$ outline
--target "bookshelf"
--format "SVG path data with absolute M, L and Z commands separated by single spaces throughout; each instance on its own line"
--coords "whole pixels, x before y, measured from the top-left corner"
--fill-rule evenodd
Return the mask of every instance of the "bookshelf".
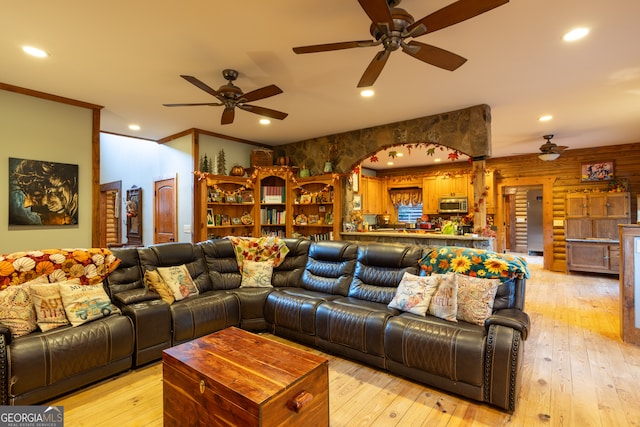
M 340 220 L 342 212 L 341 203 L 341 191 L 340 178 L 336 175 L 329 174 L 305 178 L 294 178 L 292 186 L 292 201 L 291 210 L 293 215 L 292 220 L 292 237 L 300 237 L 312 240 L 339 240 L 341 228 Z
M 287 237 L 291 235 L 288 213 L 289 186 L 291 171 L 286 167 L 275 167 L 273 168 L 262 168 L 258 169 L 256 174 L 258 202 L 259 209 L 256 220 L 257 226 L 256 228 L 257 236 L 268 236 Z

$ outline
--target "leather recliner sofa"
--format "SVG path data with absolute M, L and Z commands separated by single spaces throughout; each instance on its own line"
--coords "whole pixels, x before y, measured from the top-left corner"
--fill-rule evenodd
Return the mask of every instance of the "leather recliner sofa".
M 383 369 L 416 381 L 511 411 L 515 410 L 522 355 L 529 327 L 529 318 L 523 310 L 526 279 L 520 277 L 507 281 L 498 288 L 493 313 L 483 326 L 463 322 L 453 323 L 428 315 L 419 316 L 387 307 L 404 273 L 420 274 L 419 262 L 426 250 L 418 247 L 376 243 L 361 244 L 345 241 L 311 241 L 296 239 L 283 239 L 289 251 L 281 265 L 274 268 L 271 288 L 240 288 L 242 279 L 231 240 L 217 239 L 198 243 L 169 243 L 140 248 L 120 248 L 111 250 L 122 262 L 106 279 L 105 284 L 113 301 L 133 324 L 135 335 L 132 362 L 133 367 L 161 359 L 163 349 L 233 325 L 255 332 L 264 331 Z M 146 270 L 185 264 L 199 291 L 199 295 L 169 304 L 147 289 L 143 280 Z M 17 363 L 10 357 L 9 364 Z

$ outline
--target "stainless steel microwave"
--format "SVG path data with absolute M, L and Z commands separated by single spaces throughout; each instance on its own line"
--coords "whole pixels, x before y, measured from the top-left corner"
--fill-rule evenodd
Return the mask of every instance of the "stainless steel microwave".
M 439 199 L 439 206 L 438 213 L 468 213 L 468 197 L 453 197 L 444 197 Z

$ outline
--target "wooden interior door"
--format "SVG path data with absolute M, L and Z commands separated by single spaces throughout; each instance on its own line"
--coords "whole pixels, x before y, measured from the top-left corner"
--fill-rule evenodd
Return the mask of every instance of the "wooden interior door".
M 175 177 L 169 179 L 159 180 L 154 182 L 154 243 L 164 243 L 177 241 L 177 223 Z
M 118 246 L 122 244 L 120 223 L 121 213 L 121 207 L 120 198 L 122 185 L 121 180 L 100 185 L 99 229 L 99 243 L 100 247 Z

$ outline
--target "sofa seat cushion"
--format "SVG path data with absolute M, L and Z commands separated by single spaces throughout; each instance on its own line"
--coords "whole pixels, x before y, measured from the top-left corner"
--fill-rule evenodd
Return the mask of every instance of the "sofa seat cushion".
M 379 357 L 384 356 L 384 334 L 386 322 L 393 316 L 402 313 L 398 310 L 387 307 L 387 303 L 379 303 L 348 297 L 343 297 L 330 301 L 324 302 L 317 308 L 316 317 L 316 333 L 319 338 L 329 343 L 347 347 L 363 353 Z M 318 345 L 323 346 L 321 340 Z
M 72 378 L 76 376 L 87 376 L 91 370 L 105 370 L 105 375 L 96 372 L 93 378 L 100 379 L 113 374 L 107 366 L 123 361 L 124 370 L 130 368 L 132 355 L 134 348 L 134 330 L 131 320 L 125 316 L 115 314 L 83 325 L 79 327 L 63 326 L 47 332 L 36 332 L 14 340 L 10 345 L 9 375 L 15 382 L 10 387 L 11 398 L 28 393 L 36 393 L 40 389 L 51 386 L 59 394 L 60 390 L 57 384 L 67 383 L 65 392 L 86 385 L 85 383 L 74 384 Z M 40 399 L 35 399 L 34 403 Z
M 234 294 L 226 291 L 208 291 L 197 296 L 174 302 L 170 307 L 172 321 L 173 345 L 188 341 L 231 326 L 238 326 L 240 322 L 240 305 L 238 297 Z
M 267 298 L 264 310 L 265 316 L 265 320 L 270 324 L 274 326 L 288 329 L 292 331 L 309 335 L 315 335 L 315 319 L 317 307 L 323 302 L 332 299 L 338 298 L 338 296 L 297 288 L 284 288 L 272 291 Z
M 483 372 L 485 351 L 486 331 L 484 327 L 464 322 L 454 324 L 432 316 L 421 317 L 410 313 L 404 313 L 399 316 L 393 317 L 387 322 L 384 334 L 385 352 L 387 358 L 408 368 L 417 369 L 454 382 L 462 382 L 479 387 L 483 385 Z

